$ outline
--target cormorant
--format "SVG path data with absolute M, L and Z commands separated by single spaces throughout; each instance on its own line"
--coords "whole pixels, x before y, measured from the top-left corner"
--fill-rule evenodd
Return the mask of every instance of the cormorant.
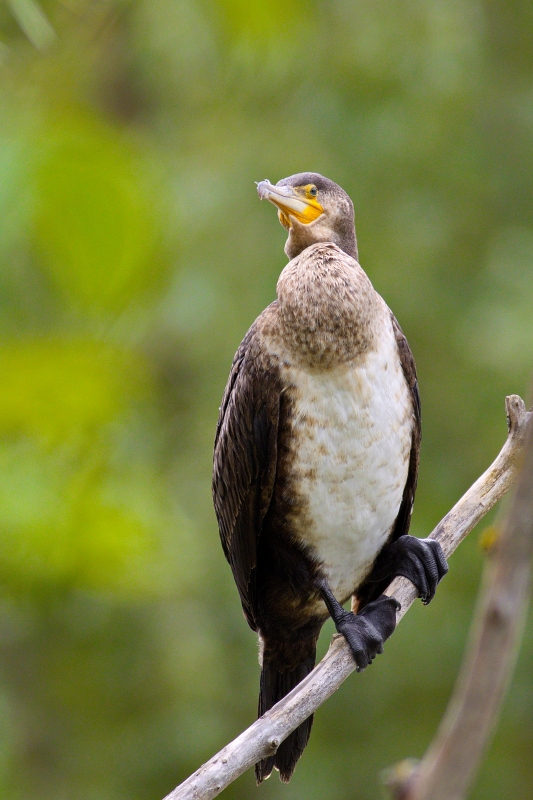
M 277 298 L 252 325 L 236 353 L 220 409 L 214 452 L 213 495 L 223 549 L 234 574 L 246 620 L 259 637 L 261 670 L 259 716 L 272 707 L 313 669 L 318 634 L 329 614 L 348 642 L 359 670 L 370 664 L 396 626 L 397 600 L 382 594 L 393 576 L 404 575 L 414 583 L 424 603 L 429 602 L 448 567 L 438 542 L 408 536 L 417 478 L 420 441 L 420 402 L 414 359 L 399 324 L 358 263 L 353 204 L 346 192 L 332 181 L 316 173 L 300 173 L 273 184 L 266 180 L 258 184 L 259 198 L 271 200 L 289 234 L 284 251 L 290 260 L 277 282 Z M 255 765 L 258 784 L 277 767 L 282 781 L 288 781 L 308 740 L 312 722 L 311 716 L 281 744 L 276 754 Z M 352 596 L 352 612 L 342 606 Z

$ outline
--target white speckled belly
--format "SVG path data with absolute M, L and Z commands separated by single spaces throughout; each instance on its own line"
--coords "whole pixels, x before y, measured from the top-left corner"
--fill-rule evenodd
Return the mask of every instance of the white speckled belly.
M 293 521 L 304 543 L 312 548 L 322 564 L 333 593 L 343 603 L 361 582 L 387 538 L 398 513 L 407 476 L 413 423 L 410 394 L 400 365 L 392 327 L 377 351 L 366 355 L 362 361 L 319 373 L 285 364 L 285 378 L 294 387 L 294 477 L 298 493 L 305 498 L 308 515 Z

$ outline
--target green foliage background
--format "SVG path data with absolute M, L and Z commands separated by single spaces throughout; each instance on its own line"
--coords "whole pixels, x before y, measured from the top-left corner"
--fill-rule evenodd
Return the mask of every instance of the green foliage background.
M 339 181 L 354 198 L 361 262 L 401 322 L 417 359 L 423 403 L 424 439 L 414 532 L 424 536 L 493 458 L 505 438 L 504 395 L 526 392 L 533 359 L 533 5 L 525 0 L 316 0 L 305 3 L 258 0 L 10 0 L 0 5 L 0 474 L 0 794 L 7 800 L 144 800 L 161 797 L 254 719 L 258 676 L 254 635 L 248 630 L 220 547 L 210 496 L 211 447 L 220 399 L 233 353 L 252 320 L 274 298 L 276 278 L 284 265 L 284 233 L 270 204 L 259 205 L 253 181 L 310 169 Z M 318 712 L 309 747 L 288 788 L 274 778 L 256 791 L 250 772 L 225 791 L 225 798 L 368 800 L 380 797 L 378 772 L 403 757 L 422 755 L 445 706 L 462 654 L 484 557 L 475 532 L 451 561 L 451 571 L 430 608 L 414 608 L 373 668 L 352 679 Z M 532 620 L 498 731 L 471 796 L 479 800 L 529 797 L 533 780 Z

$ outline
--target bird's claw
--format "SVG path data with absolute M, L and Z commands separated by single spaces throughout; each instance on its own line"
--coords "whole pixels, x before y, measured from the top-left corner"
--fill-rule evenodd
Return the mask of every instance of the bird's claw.
M 435 539 L 422 539 L 409 535 L 403 535 L 383 549 L 375 565 L 373 573 L 370 577 L 370 582 L 396 576 L 404 576 L 414 584 L 423 603 L 427 605 L 434 597 L 438 583 L 448 571 L 448 565 L 440 545 Z
M 363 671 L 374 659 L 379 654 L 383 652 L 384 643 L 390 636 L 396 627 L 396 613 L 400 608 L 400 604 L 395 598 L 381 595 L 378 599 L 369 604 L 359 613 L 346 612 L 337 625 L 337 629 L 345 638 L 351 650 L 357 666 L 357 671 Z
M 424 605 L 428 604 L 434 598 L 437 586 L 440 581 L 447 573 L 449 568 L 441 547 L 439 543 L 433 539 L 421 539 L 411 536 L 404 536 L 396 541 L 401 548 L 401 561 L 397 570 L 397 574 L 407 577 L 415 586 Z

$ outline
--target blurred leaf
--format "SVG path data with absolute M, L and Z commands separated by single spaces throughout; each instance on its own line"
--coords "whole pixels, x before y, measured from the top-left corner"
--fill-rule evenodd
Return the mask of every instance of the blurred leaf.
M 460 329 L 467 344 L 471 359 L 477 363 L 481 361 L 514 374 L 521 369 L 530 373 L 533 369 L 533 228 L 512 228 L 502 229 L 490 244 L 487 267 L 479 293 Z
M 54 30 L 42 8 L 36 0 L 8 0 L 9 5 L 14 16 L 22 29 L 28 38 L 35 47 L 40 50 L 45 50 L 55 41 L 55 34 Z
M 3 445 L 0 450 L 0 504 L 4 512 L 0 524 L 3 547 L 0 562 L 0 574 L 4 589 L 15 595 L 44 589 L 57 591 L 75 587 L 96 590 L 132 592 L 147 582 L 137 580 L 142 571 L 134 566 L 140 558 L 145 569 L 153 556 L 154 534 L 135 516 L 103 502 L 101 480 L 88 474 L 85 467 L 68 458 L 43 453 L 26 440 L 13 445 Z M 92 457 L 102 457 L 101 450 Z
M 118 131 L 87 114 L 67 114 L 63 112 L 47 123 L 43 130 L 40 145 L 42 156 L 36 179 L 37 205 L 35 224 L 35 245 L 50 276 L 71 302 L 88 310 L 107 311 L 120 309 L 159 281 L 162 265 L 156 253 L 157 233 L 154 199 L 150 194 L 139 157 L 126 139 Z
M 290 38 L 295 25 L 305 22 L 306 18 L 313 12 L 313 4 L 288 3 L 283 0 L 258 0 L 252 3 L 241 0 L 220 0 L 218 5 L 229 33 L 234 37 L 249 37 L 257 43 L 266 43 L 275 37 Z
M 125 415 L 133 401 L 148 397 L 149 387 L 147 373 L 141 361 L 130 353 L 91 341 L 54 340 L 28 340 L 5 345 L 0 351 L 0 371 L 4 378 L 0 390 L 0 431 L 6 438 L 0 454 L 0 497 L 3 550 L 0 569 L 5 585 L 27 589 L 36 586 L 62 587 L 73 585 L 100 590 L 147 586 L 155 541 L 154 527 L 143 514 L 129 511 L 116 488 L 110 492 L 107 486 L 114 469 L 124 470 L 126 465 L 111 466 L 110 457 L 116 437 L 109 425 Z M 146 491 L 150 494 L 150 486 L 145 476 Z
M 126 409 L 131 400 L 146 393 L 148 377 L 144 364 L 130 353 L 95 341 L 85 340 L 71 341 L 59 339 L 36 339 L 10 343 L 0 348 L 0 373 L 3 377 L 0 387 L 0 433 L 35 436 L 44 443 L 55 445 L 68 442 L 76 442 L 95 433 L 98 428 Z
M 26 225 L 31 203 L 28 190 L 27 170 L 28 150 L 26 142 L 18 141 L 12 137 L 2 136 L 0 143 L 0 217 L 2 221 L 0 228 L 0 248 L 7 252 L 20 235 Z

